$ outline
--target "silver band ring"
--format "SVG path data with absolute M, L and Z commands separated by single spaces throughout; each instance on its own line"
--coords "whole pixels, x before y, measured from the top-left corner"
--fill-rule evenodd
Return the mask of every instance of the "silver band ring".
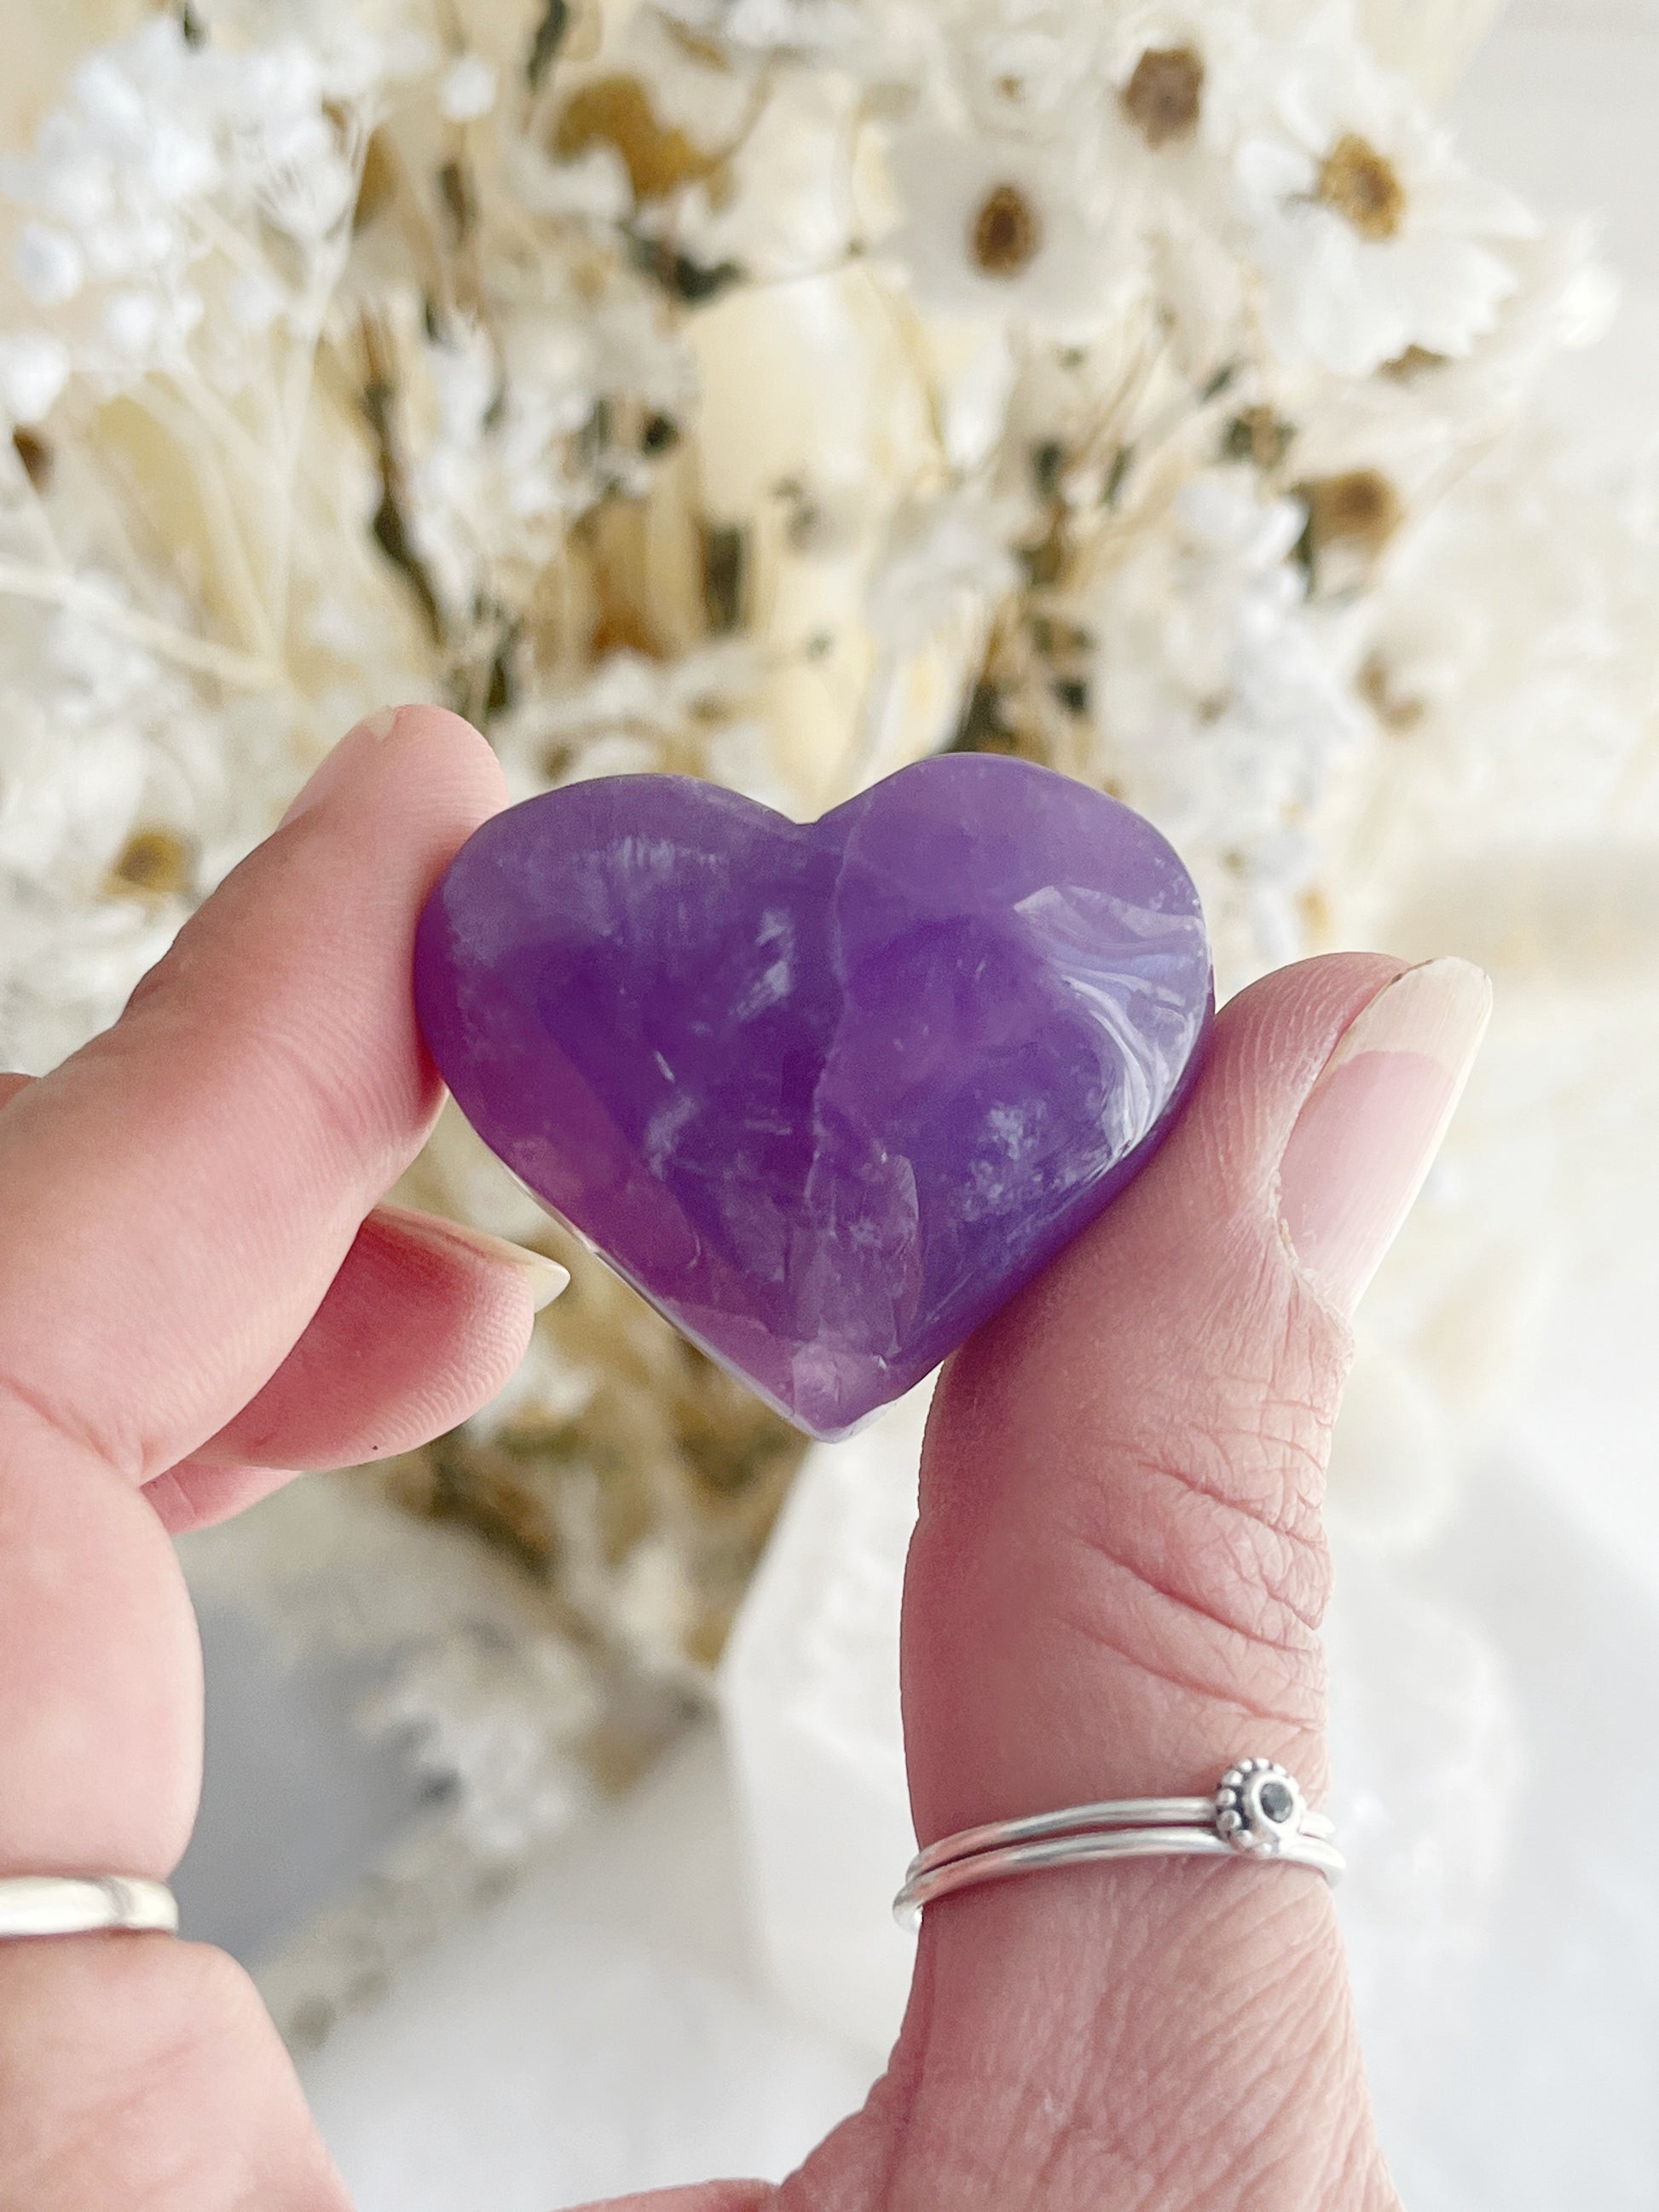
M 955 1833 L 927 1847 L 912 1861 L 892 1910 L 901 1925 L 915 1927 L 925 1905 L 966 1887 L 1056 1866 L 1121 1857 L 1192 1856 L 1285 1863 L 1315 1869 L 1334 1885 L 1346 1869 L 1329 1818 L 1310 1809 L 1295 1779 L 1278 1763 L 1251 1757 L 1226 1769 L 1212 1796 L 1102 1802 L 1045 1814 L 991 1823 Z
M 152 1931 L 176 1934 L 179 1924 L 176 1899 L 164 1883 L 146 1878 L 114 1875 L 79 1878 L 32 1875 L 0 1880 L 0 1940 L 110 1930 Z

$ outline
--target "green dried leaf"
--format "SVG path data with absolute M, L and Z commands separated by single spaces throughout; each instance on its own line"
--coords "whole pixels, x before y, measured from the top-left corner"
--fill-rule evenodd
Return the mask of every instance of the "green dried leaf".
M 1109 466 L 1103 489 L 1101 503 L 1109 507 L 1115 507 L 1133 463 L 1134 450 L 1132 445 L 1125 445 L 1118 449 Z
M 702 264 L 655 240 L 635 235 L 632 241 L 632 253 L 635 266 L 673 296 L 690 305 L 704 305 L 746 279 L 746 271 L 737 263 L 727 261 L 711 265 Z
M 27 428 L 18 428 L 12 431 L 12 442 L 15 454 L 37 495 L 43 495 L 49 487 L 55 465 L 55 454 L 52 447 L 42 436 Z
M 746 611 L 748 569 L 748 532 L 742 525 L 708 526 L 702 532 L 702 580 L 705 611 L 712 635 L 726 635 L 741 628 Z
M 464 246 L 476 225 L 477 209 L 471 179 L 466 168 L 457 160 L 447 161 L 440 167 L 436 178 L 440 198 L 451 228 L 453 241 L 457 247 Z
M 946 750 L 956 752 L 1012 752 L 1016 750 L 1017 738 L 1004 716 L 1000 693 L 995 684 L 985 678 L 976 683 L 957 731 Z
M 526 82 L 532 94 L 539 93 L 548 76 L 559 48 L 568 28 L 571 14 L 568 0 L 549 0 L 533 34 L 526 64 Z
M 1037 497 L 1046 502 L 1058 496 L 1066 461 L 1066 453 L 1063 446 L 1058 440 L 1045 440 L 1032 447 L 1030 460 L 1034 489 Z

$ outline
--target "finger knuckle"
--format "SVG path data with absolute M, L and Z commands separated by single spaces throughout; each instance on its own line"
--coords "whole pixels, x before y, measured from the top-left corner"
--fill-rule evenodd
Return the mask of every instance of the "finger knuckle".
M 1075 1488 L 1067 1531 L 1073 1545 L 1096 1562 L 1094 1615 L 1120 1644 L 1134 1638 L 1146 1663 L 1170 1666 L 1170 1651 L 1211 1686 L 1273 1684 L 1273 1695 L 1299 1697 L 1317 1680 L 1316 1632 L 1328 1595 L 1329 1568 L 1319 1510 L 1343 1358 L 1325 1315 L 1281 1276 L 1268 1275 L 1241 1302 L 1252 1316 L 1248 1328 L 1212 1333 L 1203 1352 L 1181 1362 L 1182 1387 L 1153 1399 L 1139 1391 L 1123 1394 L 1094 1458 L 1107 1477 Z

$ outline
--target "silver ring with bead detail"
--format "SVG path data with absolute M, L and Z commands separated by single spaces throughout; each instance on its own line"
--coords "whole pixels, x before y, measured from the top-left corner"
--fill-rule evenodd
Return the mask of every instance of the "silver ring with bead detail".
M 1051 1867 L 1115 1858 L 1156 1856 L 1198 1856 L 1308 1867 L 1334 1884 L 1346 1867 L 1328 1816 L 1311 1810 L 1293 1777 L 1278 1762 L 1247 1757 L 1229 1766 L 1211 1796 L 1105 1801 L 961 1831 L 927 1847 L 912 1861 L 892 1909 L 901 1925 L 915 1926 L 923 1907 L 961 1888 Z
M 1309 1815 L 1300 1788 L 1287 1771 L 1277 1763 L 1257 1757 L 1240 1760 L 1223 1775 L 1214 1799 L 1215 1826 L 1218 1834 L 1234 1849 L 1263 1856 L 1279 1856 L 1285 1842 L 1308 1832 Z

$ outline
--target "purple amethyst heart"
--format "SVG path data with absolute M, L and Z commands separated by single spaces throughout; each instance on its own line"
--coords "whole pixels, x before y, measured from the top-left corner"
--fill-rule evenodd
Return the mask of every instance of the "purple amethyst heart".
M 481 827 L 449 868 L 420 917 L 415 959 L 418 1015 L 433 1056 L 468 1120 L 519 1178 L 697 1344 L 810 1434 L 841 1436 L 921 1379 L 1085 1225 L 1152 1154 L 1195 1071 L 1212 1012 L 1210 954 L 1194 886 L 1169 845 L 1133 811 L 1057 773 L 998 755 L 950 755 L 915 763 L 805 826 L 719 787 L 665 774 L 583 781 L 513 807 Z

